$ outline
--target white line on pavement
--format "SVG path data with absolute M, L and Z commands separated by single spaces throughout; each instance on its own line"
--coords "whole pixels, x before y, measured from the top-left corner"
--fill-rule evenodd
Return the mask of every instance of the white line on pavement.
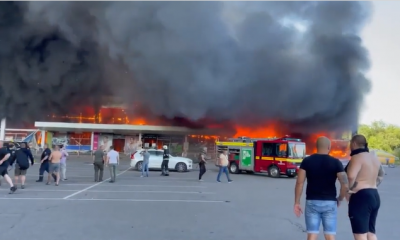
M 67 199 L 70 201 L 110 201 L 129 202 L 176 202 L 195 203 L 224 203 L 227 201 L 213 200 L 172 200 L 154 199 Z
M 83 192 L 88 190 L 101 184 L 105 182 L 106 181 L 110 180 L 112 178 L 109 178 L 103 181 L 92 185 L 79 191 L 78 191 L 63 198 L 64 200 L 67 199 L 68 199 Z M 126 172 L 132 168 L 129 168 L 125 170 L 116 175 L 117 176 L 124 174 Z
M 212 192 L 190 191 L 131 191 L 107 190 L 92 190 L 88 189 L 90 190 L 86 190 L 86 192 L 93 193 L 161 193 L 180 194 L 216 194 Z M 60 190 L 56 189 L 52 190 L 48 189 L 26 189 L 22 191 L 25 192 L 75 192 L 78 190 Z M 1 191 L 5 192 L 10 190 L 4 189 L 0 189 L 0 191 Z
M 53 200 L 58 201 L 62 200 L 73 201 L 107 201 L 111 202 L 113 201 L 122 202 L 172 202 L 193 203 L 225 203 L 228 201 L 214 200 L 173 200 L 153 199 L 74 199 L 54 198 L 0 198 L 0 200 Z

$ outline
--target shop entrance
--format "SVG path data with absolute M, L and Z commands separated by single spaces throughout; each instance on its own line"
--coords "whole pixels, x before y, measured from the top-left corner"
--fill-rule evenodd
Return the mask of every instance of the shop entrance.
M 113 142 L 114 150 L 118 152 L 123 152 L 124 150 L 125 143 L 125 139 L 113 139 Z

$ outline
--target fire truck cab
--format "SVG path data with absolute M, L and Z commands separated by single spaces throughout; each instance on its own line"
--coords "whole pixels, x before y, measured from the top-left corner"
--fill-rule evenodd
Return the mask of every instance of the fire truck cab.
M 217 141 L 216 144 L 217 157 L 222 151 L 227 150 L 229 162 L 229 171 L 234 174 L 238 174 L 242 171 L 246 171 L 248 173 L 268 173 L 269 176 L 276 178 L 285 175 L 292 178 L 296 176 L 301 162 L 306 155 L 306 144 L 299 139 L 291 138 L 287 136 L 282 138 L 253 139 L 245 137 L 230 139 L 227 141 Z

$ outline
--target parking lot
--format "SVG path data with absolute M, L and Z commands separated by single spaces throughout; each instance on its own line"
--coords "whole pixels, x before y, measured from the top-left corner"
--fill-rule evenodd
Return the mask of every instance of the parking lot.
M 161 239 L 181 240 L 194 239 L 230 239 L 234 240 L 253 239 L 274 240 L 305 239 L 303 218 L 297 219 L 292 212 L 294 185 L 295 179 L 273 179 L 266 176 L 242 174 L 231 176 L 234 182 L 229 185 L 223 175 L 221 184 L 216 182 L 216 169 L 211 163 L 202 183 L 197 181 L 198 169 L 186 173 L 171 173 L 169 177 L 160 177 L 160 172 L 152 171 L 149 178 L 140 178 L 140 173 L 129 169 L 129 163 L 126 159 L 120 166 L 116 184 L 108 182 L 109 173 L 107 168 L 103 182 L 95 183 L 89 157 L 76 157 L 68 162 L 67 179 L 58 186 L 35 182 L 38 176 L 38 164 L 28 170 L 26 189 L 18 189 L 15 194 L 9 195 L 7 184 L 3 181 L 0 189 L 1 217 L 0 231 L 3 239 L 23 240 L 30 239 L 86 240 L 91 239 L 101 240 L 118 239 L 156 240 Z M 397 239 L 394 233 L 400 224 L 398 218 L 400 211 L 397 205 L 400 199 L 399 183 L 400 179 L 400 168 L 391 168 L 380 188 L 382 204 L 377 226 L 379 239 Z M 338 239 L 351 239 L 351 232 L 346 212 L 347 208 L 344 203 L 339 212 Z

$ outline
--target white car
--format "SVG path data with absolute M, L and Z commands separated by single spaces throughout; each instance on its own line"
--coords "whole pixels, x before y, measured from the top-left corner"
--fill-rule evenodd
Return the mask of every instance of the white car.
M 175 170 L 179 172 L 185 172 L 192 169 L 193 165 L 193 163 L 191 159 L 183 157 L 175 157 L 171 155 L 170 154 L 169 163 L 169 170 Z M 163 159 L 163 150 L 148 149 L 149 154 L 150 152 L 149 165 L 149 169 L 156 170 L 154 169 L 161 170 L 161 166 Z M 132 154 L 131 155 L 131 164 L 130 162 L 131 167 L 135 168 L 136 170 L 141 171 L 142 169 L 143 156 L 140 154 L 145 150 L 139 150 Z

